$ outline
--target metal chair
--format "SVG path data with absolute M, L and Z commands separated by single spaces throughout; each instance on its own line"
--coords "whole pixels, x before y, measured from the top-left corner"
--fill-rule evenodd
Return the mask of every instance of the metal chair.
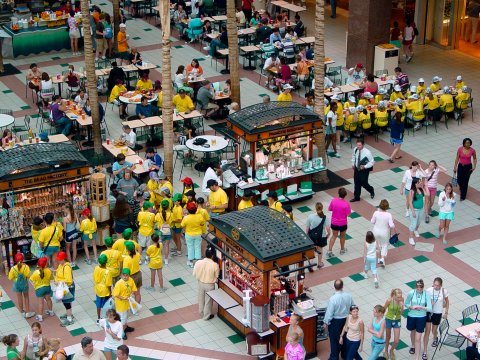
M 469 100 L 462 100 L 458 106 L 456 106 L 454 112 L 454 116 L 457 121 L 458 126 L 459 124 L 463 122 L 463 118 L 464 112 L 468 107 L 469 103 Z M 473 122 L 473 117 L 472 120 Z
M 382 76 L 384 74 L 388 75 L 388 69 L 384 69 L 382 70 L 378 70 L 374 72 L 374 76 L 378 78 Z
M 340 76 L 341 82 L 342 80 L 342 66 L 330 66 L 325 73 L 325 75 L 329 77 L 333 77 L 333 80 L 335 80 L 337 76 Z
M 16 134 L 22 132 L 28 132 L 28 131 L 30 128 L 30 123 L 31 117 L 28 115 L 27 114 L 24 118 L 24 123 L 22 124 L 18 124 L 18 121 L 21 119 L 15 119 L 12 128 L 12 132 Z
M 461 353 L 462 353 L 461 347 L 462 347 L 466 339 L 461 335 L 453 335 L 448 333 L 449 327 L 449 323 L 447 319 L 443 320 L 438 329 L 439 333 L 439 344 L 436 348 L 431 359 L 433 360 L 437 351 L 437 350 L 441 350 L 442 346 L 446 346 L 455 348 L 459 349 L 460 359 L 462 359 Z
M 186 150 L 179 149 L 174 147 L 174 151 L 176 155 L 175 157 L 174 164 L 174 169 L 175 169 L 176 162 L 178 158 L 182 163 L 179 179 L 181 179 L 183 170 L 183 167 L 186 166 L 190 165 L 192 167 L 195 162 L 194 158 L 191 156 L 186 156 L 185 153 Z
M 472 114 L 472 121 L 474 121 L 473 114 L 473 103 L 472 92 L 472 88 L 468 87 L 467 88 L 466 92 L 471 96 L 469 96 L 470 106 Z
M 469 306 L 462 311 L 462 325 L 466 325 L 465 323 L 466 319 L 471 317 L 472 315 L 476 315 L 475 316 L 474 322 L 478 322 L 479 309 L 477 304 L 475 304 L 470 306 Z

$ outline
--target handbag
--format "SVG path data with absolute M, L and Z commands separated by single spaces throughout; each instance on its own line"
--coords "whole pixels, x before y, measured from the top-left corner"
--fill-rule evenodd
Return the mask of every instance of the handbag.
M 454 174 L 451 181 L 453 187 L 457 187 L 458 185 L 458 181 L 457 176 L 458 175 Z
M 389 242 L 391 245 L 395 245 L 399 240 L 399 233 L 396 233 L 394 234 L 390 237 Z
M 314 228 L 308 231 L 308 235 L 315 245 L 321 247 L 325 247 L 327 244 L 327 237 L 322 237 L 323 233 L 324 225 L 326 219 L 325 215 L 322 219 L 320 224 Z

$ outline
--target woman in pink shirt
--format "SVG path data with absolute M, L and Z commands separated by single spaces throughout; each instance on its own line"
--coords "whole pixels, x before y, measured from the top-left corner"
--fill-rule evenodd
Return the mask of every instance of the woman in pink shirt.
M 446 173 L 447 169 L 442 166 L 437 164 L 436 160 L 430 160 L 428 167 L 425 171 L 427 184 L 427 187 L 430 193 L 429 202 L 427 205 L 425 220 L 426 223 L 429 223 L 429 218 L 432 214 L 432 209 L 436 195 L 438 182 L 438 177 L 441 171 L 442 172 Z
M 285 360 L 303 360 L 305 357 L 305 352 L 304 348 L 300 345 L 299 340 L 299 334 L 297 333 L 291 333 L 293 334 L 289 337 L 288 342 L 285 348 Z
M 477 163 L 476 151 L 472 147 L 472 140 L 469 138 L 465 138 L 463 141 L 463 146 L 458 148 L 455 161 L 453 172 L 457 175 L 457 179 L 460 190 L 460 201 L 465 200 L 467 193 L 469 180 L 471 173 L 475 170 Z
M 335 256 L 332 251 L 333 246 L 340 232 L 340 247 L 341 245 L 340 255 L 342 255 L 346 252 L 345 243 L 345 238 L 347 227 L 347 218 L 351 212 L 350 204 L 345 199 L 347 192 L 343 187 L 338 190 L 339 197 L 334 199 L 330 202 L 328 210 L 332 212 L 331 223 L 332 236 L 329 242 L 329 248 L 327 253 L 327 257 L 330 258 Z

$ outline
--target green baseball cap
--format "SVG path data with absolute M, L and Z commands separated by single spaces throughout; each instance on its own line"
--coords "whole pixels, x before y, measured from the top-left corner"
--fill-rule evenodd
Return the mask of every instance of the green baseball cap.
M 123 238 L 127 240 L 130 239 L 131 235 L 133 234 L 133 230 L 130 228 L 128 228 L 124 230 L 122 234 Z
M 128 268 L 123 268 L 122 270 L 122 274 L 129 275 L 130 275 L 130 269 Z
M 112 237 L 105 237 L 104 239 L 104 243 L 107 247 L 111 247 L 113 245 L 113 241 Z
M 98 258 L 98 263 L 101 265 L 105 265 L 107 263 L 108 259 L 106 255 L 105 254 L 101 254 Z
M 174 201 L 181 201 L 183 199 L 183 195 L 179 193 L 178 193 L 174 194 L 174 195 L 172 199 Z

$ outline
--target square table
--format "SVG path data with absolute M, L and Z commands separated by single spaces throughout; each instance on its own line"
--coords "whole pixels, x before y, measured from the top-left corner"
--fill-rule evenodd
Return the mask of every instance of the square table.
M 252 66 L 251 62 L 252 58 L 252 56 L 255 52 L 260 51 L 260 48 L 257 46 L 253 46 L 249 45 L 251 46 L 246 46 L 240 47 L 240 50 L 247 54 L 249 62 L 248 68 L 247 66 L 243 66 L 244 69 L 249 70 L 255 70 L 256 68 L 256 66 Z
M 48 138 L 50 143 L 55 143 L 68 142 L 70 141 L 68 137 L 66 135 L 62 134 L 58 134 L 54 135 L 49 135 Z
M 141 119 L 140 121 L 142 121 L 145 125 L 150 126 L 160 125 L 163 124 L 163 120 L 161 116 L 152 116 L 154 117 L 149 117 Z
M 229 74 L 230 72 L 228 68 L 229 66 L 229 50 L 227 49 L 217 49 L 219 50 L 215 51 L 221 55 L 226 57 L 226 60 L 225 69 L 223 69 L 219 72 L 222 74 Z
M 137 175 L 140 175 L 149 172 L 149 170 L 144 168 L 143 163 L 144 160 L 139 156 L 135 154 L 136 155 L 132 155 L 126 156 L 126 161 L 129 162 L 134 165 L 132 169 L 132 172 Z
M 314 44 L 315 42 L 315 37 L 311 36 L 307 37 L 303 37 L 299 39 L 301 40 L 306 44 Z
M 108 146 L 106 142 L 103 142 L 102 145 L 105 149 L 111 153 L 115 157 L 123 151 L 120 150 L 127 148 L 127 155 L 125 156 L 135 155 L 135 152 L 131 149 L 126 146 L 120 147 L 116 147 L 115 144 L 114 146 L 112 141 Z
M 137 119 L 137 120 L 126 121 L 122 122 L 122 125 L 128 125 L 131 129 L 142 128 L 140 127 L 145 127 L 145 123 L 141 120 Z

